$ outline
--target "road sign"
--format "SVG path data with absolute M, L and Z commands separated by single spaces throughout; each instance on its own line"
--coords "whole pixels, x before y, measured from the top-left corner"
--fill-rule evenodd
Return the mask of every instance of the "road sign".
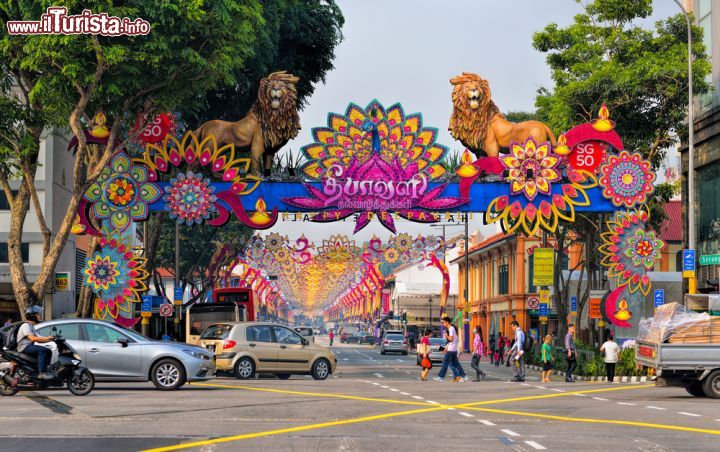
M 141 310 L 141 316 L 144 317 L 150 317 L 152 314 L 152 296 L 147 295 L 143 295 L 142 297 Z
M 571 296 L 571 315 L 573 316 L 577 316 L 577 297 L 575 296 Z
M 701 255 L 699 258 L 699 265 L 719 265 L 720 263 L 720 254 L 712 254 L 710 255 Z
M 554 284 L 554 254 L 555 252 L 553 248 L 535 248 L 533 251 L 533 285 L 538 286 L 549 286 Z
M 665 303 L 665 296 L 664 289 L 656 289 L 654 292 L 654 307 L 657 308 Z
M 687 278 L 695 277 L 695 270 L 696 254 L 694 249 L 684 249 L 683 254 L 682 265 L 683 263 L 682 272 L 682 277 Z
M 55 291 L 60 292 L 68 291 L 70 283 L 70 272 L 56 272 L 55 274 L 54 281 Z
M 159 312 L 160 316 L 164 317 L 168 317 L 172 316 L 174 312 L 174 308 L 173 304 L 166 302 L 165 302 L 160 305 Z
M 175 306 L 176 305 L 181 305 L 183 300 L 183 288 L 180 286 L 174 288 L 174 294 L 173 298 Z
M 540 317 L 547 317 L 548 315 L 548 304 L 546 303 L 540 303 L 539 309 L 539 313 Z
M 533 297 L 529 297 L 527 301 L 529 309 L 534 310 L 538 309 L 540 304 L 540 301 L 538 297 L 532 296 Z

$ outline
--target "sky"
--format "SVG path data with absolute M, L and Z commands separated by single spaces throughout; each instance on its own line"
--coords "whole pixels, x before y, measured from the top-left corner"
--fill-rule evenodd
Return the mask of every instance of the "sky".
M 336 0 L 344 15 L 343 42 L 336 48 L 335 69 L 329 72 L 325 84 L 317 86 L 305 109 L 300 112 L 302 131 L 286 148 L 296 152 L 304 145 L 312 142 L 311 131 L 312 127 L 325 126 L 328 112 L 343 113 L 350 101 L 364 106 L 376 98 L 387 107 L 400 101 L 407 113 L 422 112 L 424 126 L 439 128 L 438 142 L 458 151 L 463 149 L 462 145 L 450 137 L 447 127 L 452 108 L 450 79 L 462 72 L 476 72 L 489 81 L 493 99 L 502 112 L 534 110 L 534 98 L 539 87 L 552 87 L 549 69 L 545 62 L 545 55 L 532 49 L 532 35 L 550 23 L 565 26 L 572 22 L 573 16 L 581 11 L 581 6 L 574 0 Z M 280 221 L 270 231 L 283 233 L 294 239 L 303 233 L 312 241 L 319 242 L 333 234 L 353 235 L 354 222 L 350 221 L 326 224 Z M 647 23 L 676 14 L 679 10 L 673 0 L 654 0 L 654 16 Z M 386 240 L 391 235 L 375 220 L 352 238 L 360 243 L 376 235 Z M 414 235 L 438 233 L 440 229 L 397 220 L 398 231 Z M 475 214 L 470 221 L 471 230 L 479 229 L 487 237 L 498 230 L 494 226 L 482 226 L 482 214 Z M 463 232 L 461 227 L 447 228 L 448 234 Z

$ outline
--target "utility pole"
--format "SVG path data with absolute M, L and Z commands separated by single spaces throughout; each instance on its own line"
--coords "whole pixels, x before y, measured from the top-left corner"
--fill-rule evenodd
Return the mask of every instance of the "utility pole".
M 679 0 L 674 0 L 686 18 L 687 31 L 688 69 L 688 175 L 687 198 L 688 234 L 688 248 L 696 251 L 695 202 L 695 181 L 694 142 L 694 122 L 693 99 L 693 69 L 692 64 L 693 60 L 692 47 L 692 22 L 688 12 Z M 688 292 L 692 294 L 696 292 L 696 277 L 692 277 L 688 279 Z
M 175 227 L 175 273 L 174 292 L 180 285 L 180 277 L 179 273 L 180 269 L 179 260 L 179 223 L 176 222 Z M 182 307 L 182 299 L 178 305 L 176 300 L 172 301 L 176 303 L 175 308 L 175 316 L 173 322 L 175 325 L 176 338 L 179 342 L 181 336 L 180 323 L 180 318 Z

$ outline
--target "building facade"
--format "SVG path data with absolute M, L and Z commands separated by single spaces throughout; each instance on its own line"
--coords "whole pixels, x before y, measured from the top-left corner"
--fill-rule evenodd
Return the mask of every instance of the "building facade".
M 720 254 L 720 0 L 693 0 L 685 3 L 692 9 L 696 22 L 704 31 L 704 43 L 709 56 L 712 69 L 709 79 L 714 89 L 709 93 L 696 96 L 694 106 L 695 153 L 694 157 L 695 173 L 695 183 L 693 188 L 695 195 L 695 205 L 691 206 L 683 205 L 685 231 L 688 227 L 687 209 L 692 208 L 695 214 L 696 222 L 697 256 Z M 720 271 L 720 265 L 703 265 L 698 267 L 697 280 L 699 288 L 708 288 L 707 279 L 717 278 Z M 681 147 L 682 183 L 683 188 L 682 199 L 687 201 L 688 181 L 688 160 L 687 143 L 683 142 Z

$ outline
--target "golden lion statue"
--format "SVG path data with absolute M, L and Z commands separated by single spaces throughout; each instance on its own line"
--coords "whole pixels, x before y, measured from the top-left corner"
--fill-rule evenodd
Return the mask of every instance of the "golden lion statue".
M 450 80 L 454 87 L 452 94 L 453 110 L 450 120 L 449 130 L 452 136 L 477 155 L 482 151 L 488 156 L 495 157 L 499 154 L 500 148 L 508 148 L 511 142 L 518 142 L 523 143 L 531 136 L 538 143 L 550 140 L 552 144 L 556 144 L 555 136 L 547 125 L 538 121 L 526 121 L 518 123 L 513 123 L 505 119 L 491 98 L 491 93 L 488 82 L 475 73 L 465 73 Z
M 269 176 L 274 154 L 291 139 L 297 136 L 300 128 L 297 110 L 297 91 L 296 84 L 299 78 L 284 71 L 272 73 L 260 81 L 257 100 L 245 117 L 236 122 L 231 122 L 220 120 L 211 120 L 201 125 L 196 134 L 200 141 L 214 135 L 218 147 L 228 144 L 233 144 L 237 150 L 249 152 L 251 156 L 251 165 L 253 173 L 260 174 L 260 166 L 263 161 L 265 175 Z

